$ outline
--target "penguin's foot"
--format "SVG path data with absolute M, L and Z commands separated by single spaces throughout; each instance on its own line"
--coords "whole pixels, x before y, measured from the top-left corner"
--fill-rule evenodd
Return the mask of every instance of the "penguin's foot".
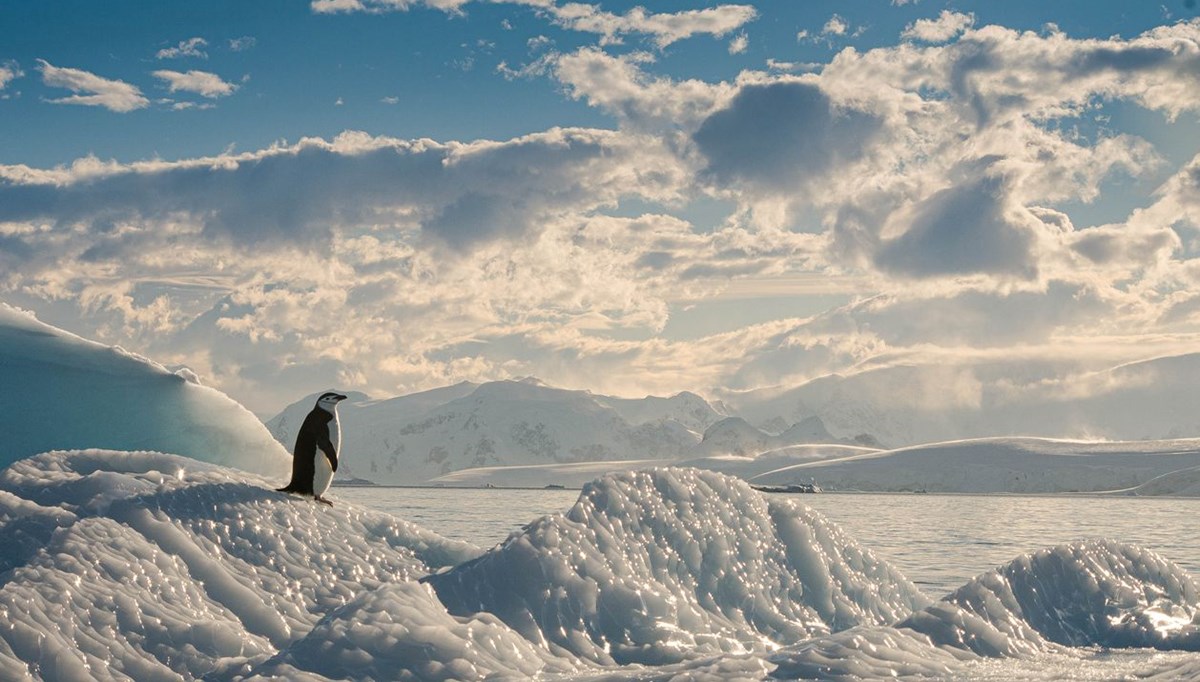
M 318 502 L 333 507 L 333 502 L 327 499 L 322 496 L 315 496 L 314 499 Z

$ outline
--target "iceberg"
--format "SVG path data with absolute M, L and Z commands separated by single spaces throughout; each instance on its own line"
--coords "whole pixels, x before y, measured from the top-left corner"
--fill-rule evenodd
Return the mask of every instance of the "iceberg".
M 0 427 L 6 435 L 0 450 L 0 466 L 52 449 L 99 448 L 119 450 L 149 450 L 169 452 L 272 476 L 285 477 L 290 470 L 291 456 L 252 413 L 219 391 L 199 384 L 194 373 L 187 370 L 172 372 L 158 364 L 117 347 L 103 346 L 38 321 L 33 315 L 0 302 L 0 373 L 4 380 L 4 390 L 19 393 L 20 399 L 8 400 L 0 414 Z

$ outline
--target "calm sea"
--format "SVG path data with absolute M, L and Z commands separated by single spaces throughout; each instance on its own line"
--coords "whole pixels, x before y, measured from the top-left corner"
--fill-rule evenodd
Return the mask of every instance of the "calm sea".
M 1078 539 L 1111 538 L 1145 546 L 1200 575 L 1200 535 L 1197 531 L 1200 500 L 1083 496 L 1018 496 L 850 494 L 832 493 L 794 496 L 841 526 L 851 537 L 904 572 L 930 596 L 942 596 L 983 571 L 1006 562 L 1027 551 Z M 566 511 L 576 500 L 579 491 L 551 490 L 398 488 L 335 488 L 334 496 L 396 515 L 450 538 L 466 540 L 485 547 L 503 541 L 508 535 L 539 516 Z

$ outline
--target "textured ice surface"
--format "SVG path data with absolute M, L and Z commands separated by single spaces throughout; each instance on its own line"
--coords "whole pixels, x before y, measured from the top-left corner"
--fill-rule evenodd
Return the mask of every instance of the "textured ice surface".
M 8 571 L 0 576 L 0 679 L 20 679 L 25 672 L 46 679 L 171 679 L 208 673 L 224 659 L 264 658 L 308 632 L 323 615 L 387 583 L 407 580 L 479 554 L 472 545 L 451 541 L 384 514 L 347 506 L 336 511 L 271 490 L 268 482 L 243 473 L 176 456 L 153 453 L 91 450 L 49 453 L 19 462 L 0 473 L 0 544 Z
M 127 450 L 153 450 L 171 452 L 267 475 L 287 476 L 291 458 L 253 414 L 220 392 L 189 380 L 190 372 L 172 373 L 155 363 L 120 349 L 91 342 L 36 320 L 32 316 L 0 302 L 0 375 L 4 392 L 19 394 L 19 399 L 8 399 L 0 413 L 0 429 L 6 436 L 0 444 L 0 466 L 47 450 L 96 447 Z
M 691 469 L 658 469 L 608 476 L 586 486 L 576 504 L 565 516 L 543 517 L 479 559 L 428 579 L 453 614 L 465 615 L 488 610 L 527 638 L 552 650 L 608 665 L 634 662 L 660 664 L 706 654 L 766 651 L 807 638 L 864 623 L 877 624 L 893 621 L 928 601 L 907 579 L 850 540 L 818 514 L 788 500 L 771 503 L 737 478 Z
M 1047 654 L 1070 655 L 1066 647 L 1141 648 L 1200 651 L 1200 593 L 1191 575 L 1149 550 L 1111 541 L 1093 541 L 1062 545 L 1022 555 L 1006 565 L 980 575 L 950 595 L 889 627 L 857 628 L 812 641 L 777 656 L 774 675 L 785 678 L 869 677 L 948 675 L 962 668 L 961 663 L 982 658 L 1031 658 Z
M 569 512 L 536 520 L 487 553 L 467 543 L 449 541 L 400 519 L 340 502 L 333 509 L 269 490 L 270 482 L 219 466 L 159 453 L 90 450 L 47 453 L 16 463 L 0 475 L 0 679 L 92 680 L 265 679 L 316 681 L 338 679 L 471 680 L 479 679 L 664 680 L 878 677 L 1085 679 L 1142 676 L 1172 679 L 1197 675 L 1200 644 L 1200 593 L 1190 575 L 1152 552 L 1130 545 L 1098 540 L 1035 551 L 981 575 L 936 604 L 813 511 L 789 500 L 771 501 L 734 477 L 690 469 L 664 469 L 609 476 L 589 484 Z M 1166 654 L 1140 654 L 1126 647 L 1157 647 Z

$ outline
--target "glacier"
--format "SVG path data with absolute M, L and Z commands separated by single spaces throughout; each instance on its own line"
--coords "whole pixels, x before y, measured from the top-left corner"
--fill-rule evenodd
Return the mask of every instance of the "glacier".
M 407 521 L 344 502 L 332 509 L 274 491 L 270 480 L 216 464 L 158 452 L 90 450 L 42 452 L 0 472 L 0 679 L 111 680 L 388 679 L 423 680 L 524 679 L 820 679 L 866 677 L 1004 677 L 1036 667 L 1063 678 L 1099 670 L 1126 651 L 1119 673 L 1163 677 L 1199 670 L 1200 591 L 1192 575 L 1148 549 L 1108 540 L 1083 541 L 1022 554 L 935 601 L 820 514 L 793 500 L 764 496 L 736 477 L 696 469 L 662 468 L 606 475 L 587 484 L 570 510 L 538 518 L 491 549 L 446 539 Z

